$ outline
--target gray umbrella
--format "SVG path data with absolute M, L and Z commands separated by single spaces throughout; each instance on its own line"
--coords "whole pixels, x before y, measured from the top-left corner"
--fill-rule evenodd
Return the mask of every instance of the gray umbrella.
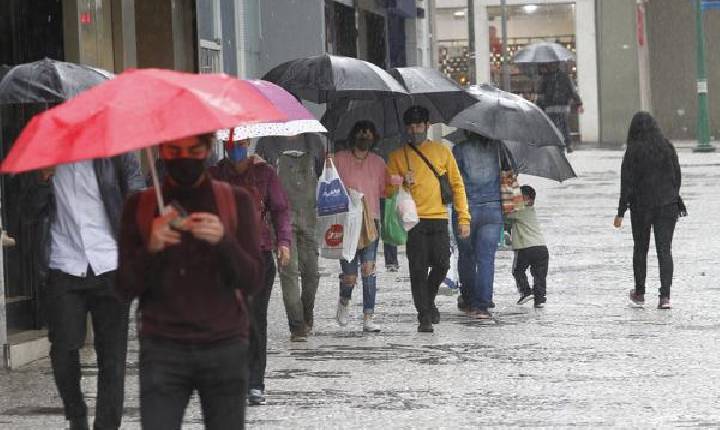
M 517 141 L 536 146 L 546 146 L 551 145 L 563 147 L 564 143 L 562 135 L 543 111 L 534 104 L 523 98 L 514 94 L 500 90 L 490 84 L 482 84 L 471 88 L 467 91 L 477 98 L 478 102 L 456 115 L 448 125 L 452 127 L 469 130 L 496 140 L 508 140 Z
M 405 89 L 391 76 L 387 72 L 371 63 L 354 58 L 324 54 L 324 55 L 300 58 L 280 64 L 268 72 L 262 79 L 275 83 L 300 98 L 317 103 L 325 103 L 342 98 L 361 99 L 375 99 L 394 94 L 406 94 Z
M 75 96 L 81 92 L 114 76 L 109 72 L 84 65 L 53 60 L 46 58 L 39 61 L 21 64 L 11 68 L 0 81 L 0 104 L 16 104 L 39 103 L 51 104 L 60 103 Z
M 550 63 L 571 61 L 575 61 L 575 55 L 570 51 L 561 45 L 556 43 L 546 42 L 542 42 L 529 45 L 520 50 L 514 55 L 513 60 L 516 64 L 533 63 Z
M 517 173 L 541 177 L 561 182 L 577 176 L 566 157 L 563 148 L 555 146 L 544 146 L 540 147 L 513 141 L 501 141 L 512 157 L 514 167 Z M 455 144 L 467 139 L 463 130 L 458 130 L 443 137 Z
M 405 127 L 402 120 L 403 113 L 412 105 L 420 105 L 428 109 L 431 123 L 446 123 L 458 113 L 477 102 L 476 98 L 436 69 L 420 67 L 390 69 L 390 74 L 401 82 L 407 90 L 408 95 L 398 95 L 388 98 L 370 101 L 364 100 L 342 100 L 329 104 L 326 113 L 321 121 L 330 132 L 336 141 L 346 139 L 353 125 L 359 120 L 369 120 L 373 122 L 382 138 L 394 138 L 403 135 Z

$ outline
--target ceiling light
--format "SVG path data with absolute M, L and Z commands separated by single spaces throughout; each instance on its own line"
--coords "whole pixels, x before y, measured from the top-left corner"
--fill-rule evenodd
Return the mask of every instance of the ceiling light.
M 534 13 L 537 10 L 538 6 L 534 4 L 530 4 L 523 6 L 524 13 L 530 14 Z

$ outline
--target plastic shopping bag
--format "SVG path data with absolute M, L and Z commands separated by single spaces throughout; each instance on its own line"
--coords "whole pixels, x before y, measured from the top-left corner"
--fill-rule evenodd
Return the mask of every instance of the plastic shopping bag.
M 348 189 L 350 198 L 350 208 L 345 223 L 345 232 L 343 240 L 342 258 L 348 261 L 354 260 L 362 228 L 363 220 L 363 194 L 352 189 Z
M 316 233 L 320 249 L 320 257 L 331 259 L 341 259 L 343 252 L 343 242 L 345 231 L 345 223 L 348 216 L 348 211 L 342 213 L 318 217 L 316 229 Z
M 318 216 L 325 216 L 348 212 L 350 201 L 345 187 L 331 159 L 327 159 L 323 173 L 319 179 L 317 187 L 317 206 Z
M 405 231 L 411 230 L 419 221 L 416 205 L 411 195 L 401 187 L 397 195 L 397 211 Z
M 384 215 L 382 222 L 381 236 L 384 243 L 390 245 L 397 246 L 404 245 L 407 241 L 407 232 L 403 226 L 397 211 L 397 204 L 398 194 L 396 193 L 395 195 L 385 200 Z

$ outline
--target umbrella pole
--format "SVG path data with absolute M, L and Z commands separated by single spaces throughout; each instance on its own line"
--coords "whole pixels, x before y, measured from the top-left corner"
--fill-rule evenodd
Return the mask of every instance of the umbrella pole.
M 161 188 L 160 187 L 159 179 L 155 163 L 153 159 L 152 151 L 150 147 L 146 147 L 145 150 L 146 157 L 148 161 L 149 166 L 154 189 L 155 189 L 158 207 L 160 214 L 165 212 L 164 207 L 165 209 L 164 201 Z

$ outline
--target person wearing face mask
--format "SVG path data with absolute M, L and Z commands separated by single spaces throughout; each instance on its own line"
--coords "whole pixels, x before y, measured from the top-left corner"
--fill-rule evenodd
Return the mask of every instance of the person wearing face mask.
M 433 332 L 433 324 L 438 324 L 440 320 L 440 313 L 434 302 L 440 285 L 450 267 L 450 247 L 448 231 L 448 212 L 442 196 L 440 177 L 445 176 L 452 191 L 452 204 L 458 215 L 458 233 L 461 238 L 469 237 L 470 230 L 470 219 L 463 181 L 452 153 L 444 144 L 427 139 L 427 132 L 430 125 L 428 110 L 420 105 L 410 106 L 403 116 L 409 142 L 390 154 L 387 168 L 389 176 L 398 175 L 404 179 L 403 185 L 411 194 L 415 202 L 420 222 L 407 233 L 406 253 L 408 258 L 413 299 L 418 315 L 418 332 Z M 398 185 L 388 185 L 387 195 L 391 195 L 398 191 Z
M 276 244 L 278 265 L 284 267 L 288 265 L 290 258 L 290 246 L 292 234 L 288 198 L 277 174 L 262 158 L 248 154 L 250 140 L 229 141 L 224 144 L 226 155 L 217 165 L 210 168 L 209 172 L 214 179 L 228 182 L 233 185 L 245 188 L 255 198 L 260 222 L 261 248 L 263 252 L 265 268 L 264 281 L 261 292 L 254 296 L 250 304 L 251 318 L 252 323 L 249 350 L 249 380 L 248 403 L 252 405 L 265 404 L 265 391 L 264 378 L 267 359 L 267 310 L 276 274 L 276 268 L 273 256 L 273 243 Z
M 350 149 L 337 152 L 334 156 L 334 163 L 345 186 L 362 193 L 373 218 L 379 231 L 380 207 L 380 199 L 384 197 L 386 184 L 386 165 L 382 158 L 371 151 L 378 138 L 374 124 L 369 121 L 360 121 L 355 124 L 350 133 Z M 378 243 L 377 239 L 366 247 L 357 250 L 355 257 L 352 261 L 340 260 L 341 267 L 339 297 L 336 319 L 342 327 L 348 324 L 351 295 L 357 280 L 358 268 L 359 264 L 363 288 L 363 332 L 379 332 L 380 328 L 374 321 L 374 313 L 376 293 L 376 282 L 375 265 Z
M 142 427 L 150 429 L 176 429 L 181 427 L 184 411 L 194 391 L 198 392 L 206 428 L 218 429 L 243 429 L 244 423 L 247 377 L 249 325 L 247 299 L 263 289 L 263 258 L 254 198 L 246 190 L 210 179 L 205 163 L 211 152 L 211 135 L 201 135 L 161 143 L 159 153 L 168 171 L 161 190 L 169 205 L 159 212 L 154 188 L 132 196 L 126 202 L 122 218 L 118 254 L 117 294 L 128 301 L 139 298 L 140 384 L 140 411 Z

